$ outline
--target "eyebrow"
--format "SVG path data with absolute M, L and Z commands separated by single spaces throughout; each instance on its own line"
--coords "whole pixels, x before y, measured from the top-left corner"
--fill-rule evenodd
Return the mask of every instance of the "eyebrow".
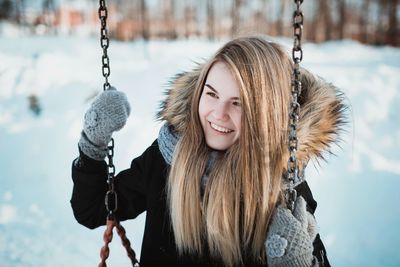
M 206 88 L 207 87 L 215 93 L 218 94 L 218 91 L 209 84 L 205 84 Z M 230 99 L 235 100 L 240 100 L 240 98 L 238 97 L 233 97 Z

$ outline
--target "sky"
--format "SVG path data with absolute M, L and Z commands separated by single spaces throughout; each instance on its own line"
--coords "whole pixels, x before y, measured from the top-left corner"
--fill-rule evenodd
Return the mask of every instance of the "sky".
M 69 202 L 72 190 L 71 163 L 78 154 L 77 145 L 84 115 L 94 95 L 102 91 L 101 52 L 97 38 L 32 36 L 28 37 L 0 37 L 0 167 L 0 262 L 3 267 L 36 266 L 92 266 L 98 264 L 104 228 L 90 230 L 75 222 Z M 400 48 L 367 46 L 348 40 L 319 44 L 307 43 L 303 45 L 304 55 L 303 66 L 340 88 L 346 95 L 349 106 L 349 124 L 342 136 L 343 142 L 333 148 L 334 155 L 327 155 L 327 161 L 309 164 L 305 176 L 318 204 L 316 215 L 320 230 L 332 266 L 400 266 L 400 258 L 397 246 L 400 241 L 400 195 L 398 191 L 400 184 L 400 121 L 398 114 L 400 101 Z M 198 40 L 181 41 L 121 42 L 112 41 L 109 50 L 111 69 L 110 84 L 126 93 L 133 110 L 125 128 L 115 134 L 115 160 L 117 171 L 127 168 L 133 158 L 140 155 L 157 136 L 160 125 L 154 118 L 171 77 L 178 72 L 191 69 L 194 63 L 210 56 L 224 41 L 213 42 Z M 139 257 L 145 213 L 134 220 L 123 222 L 133 246 Z M 128 260 L 116 236 L 111 247 L 109 266 L 128 265 Z M 38 116 L 28 108 L 30 95 L 35 95 L 41 108 Z M 289 52 L 292 40 L 279 38 L 274 40 L 286 46 Z

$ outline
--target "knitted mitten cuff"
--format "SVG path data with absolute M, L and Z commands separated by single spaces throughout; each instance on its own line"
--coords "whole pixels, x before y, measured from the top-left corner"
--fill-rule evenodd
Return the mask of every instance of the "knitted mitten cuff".
M 279 262 L 279 264 L 273 266 L 286 267 L 312 267 L 313 265 L 313 256 L 309 254 L 303 254 L 305 255 L 300 255 L 294 258 L 286 259 L 283 261 Z
M 303 255 L 286 261 L 280 263 L 279 266 L 280 267 L 295 267 L 304 266 L 315 267 L 319 267 L 319 263 L 316 257 L 314 256 L 311 257 L 311 260 L 308 254 L 307 255 Z
M 80 139 L 78 143 L 78 145 L 82 152 L 87 156 L 95 160 L 102 161 L 106 157 L 107 153 L 107 146 L 100 146 L 102 147 L 97 146 L 92 142 L 90 141 L 84 131 L 82 131 Z

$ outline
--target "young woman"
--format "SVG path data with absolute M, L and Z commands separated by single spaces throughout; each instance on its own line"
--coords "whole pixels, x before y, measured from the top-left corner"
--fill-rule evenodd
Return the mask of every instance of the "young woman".
M 284 207 L 285 174 L 287 169 L 289 108 L 291 97 L 291 83 L 292 63 L 286 52 L 278 45 L 259 37 L 242 37 L 228 42 L 208 61 L 194 70 L 176 76 L 158 117 L 166 122 L 160 130 L 159 136 L 141 156 L 133 160 L 131 166 L 116 176 L 116 189 L 118 193 L 118 206 L 117 215 L 120 220 L 133 219 L 146 210 L 146 220 L 141 255 L 141 266 L 329 266 L 325 249 L 320 239 L 313 214 L 317 205 L 306 182 L 299 180 L 296 186 L 298 196 L 293 213 Z M 79 144 L 80 156 L 73 162 L 72 173 L 74 185 L 71 203 L 77 221 L 91 229 L 104 224 L 106 216 L 104 197 L 106 190 L 107 167 L 104 160 L 112 133 L 124 126 L 130 111 L 128 102 L 124 94 L 115 90 L 108 90 L 99 95 L 85 115 L 84 126 Z M 343 100 L 338 90 L 302 69 L 301 113 L 298 131 L 299 147 L 297 154 L 300 169 L 304 168 L 309 160 L 320 156 L 336 138 L 343 122 Z

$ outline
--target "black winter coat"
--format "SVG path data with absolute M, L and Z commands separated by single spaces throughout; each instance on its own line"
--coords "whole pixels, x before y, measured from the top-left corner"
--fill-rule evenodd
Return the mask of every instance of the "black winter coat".
M 167 207 L 165 186 L 169 167 L 164 160 L 159 150 L 157 139 L 143 154 L 132 161 L 130 168 L 119 173 L 115 179 L 115 184 L 118 195 L 118 209 L 116 214 L 121 221 L 135 218 L 143 212 L 147 212 L 142 246 L 140 263 L 141 267 L 154 266 L 220 266 L 221 262 L 217 259 L 212 259 L 207 253 L 201 257 L 187 255 L 182 257 L 178 256 Z M 108 189 L 107 180 L 107 166 L 105 161 L 97 161 L 90 158 L 80 152 L 80 156 L 72 163 L 72 176 L 74 184 L 71 203 L 75 218 L 81 224 L 91 229 L 104 225 L 106 220 L 106 211 L 104 203 L 105 194 Z M 317 205 L 306 182 L 304 182 L 297 186 L 298 194 L 305 198 L 310 212 L 314 213 Z M 330 266 L 327 259 L 325 249 L 318 235 L 314 243 L 314 255 L 321 261 L 325 262 L 325 266 Z M 244 266 L 260 266 L 246 258 L 244 262 Z

